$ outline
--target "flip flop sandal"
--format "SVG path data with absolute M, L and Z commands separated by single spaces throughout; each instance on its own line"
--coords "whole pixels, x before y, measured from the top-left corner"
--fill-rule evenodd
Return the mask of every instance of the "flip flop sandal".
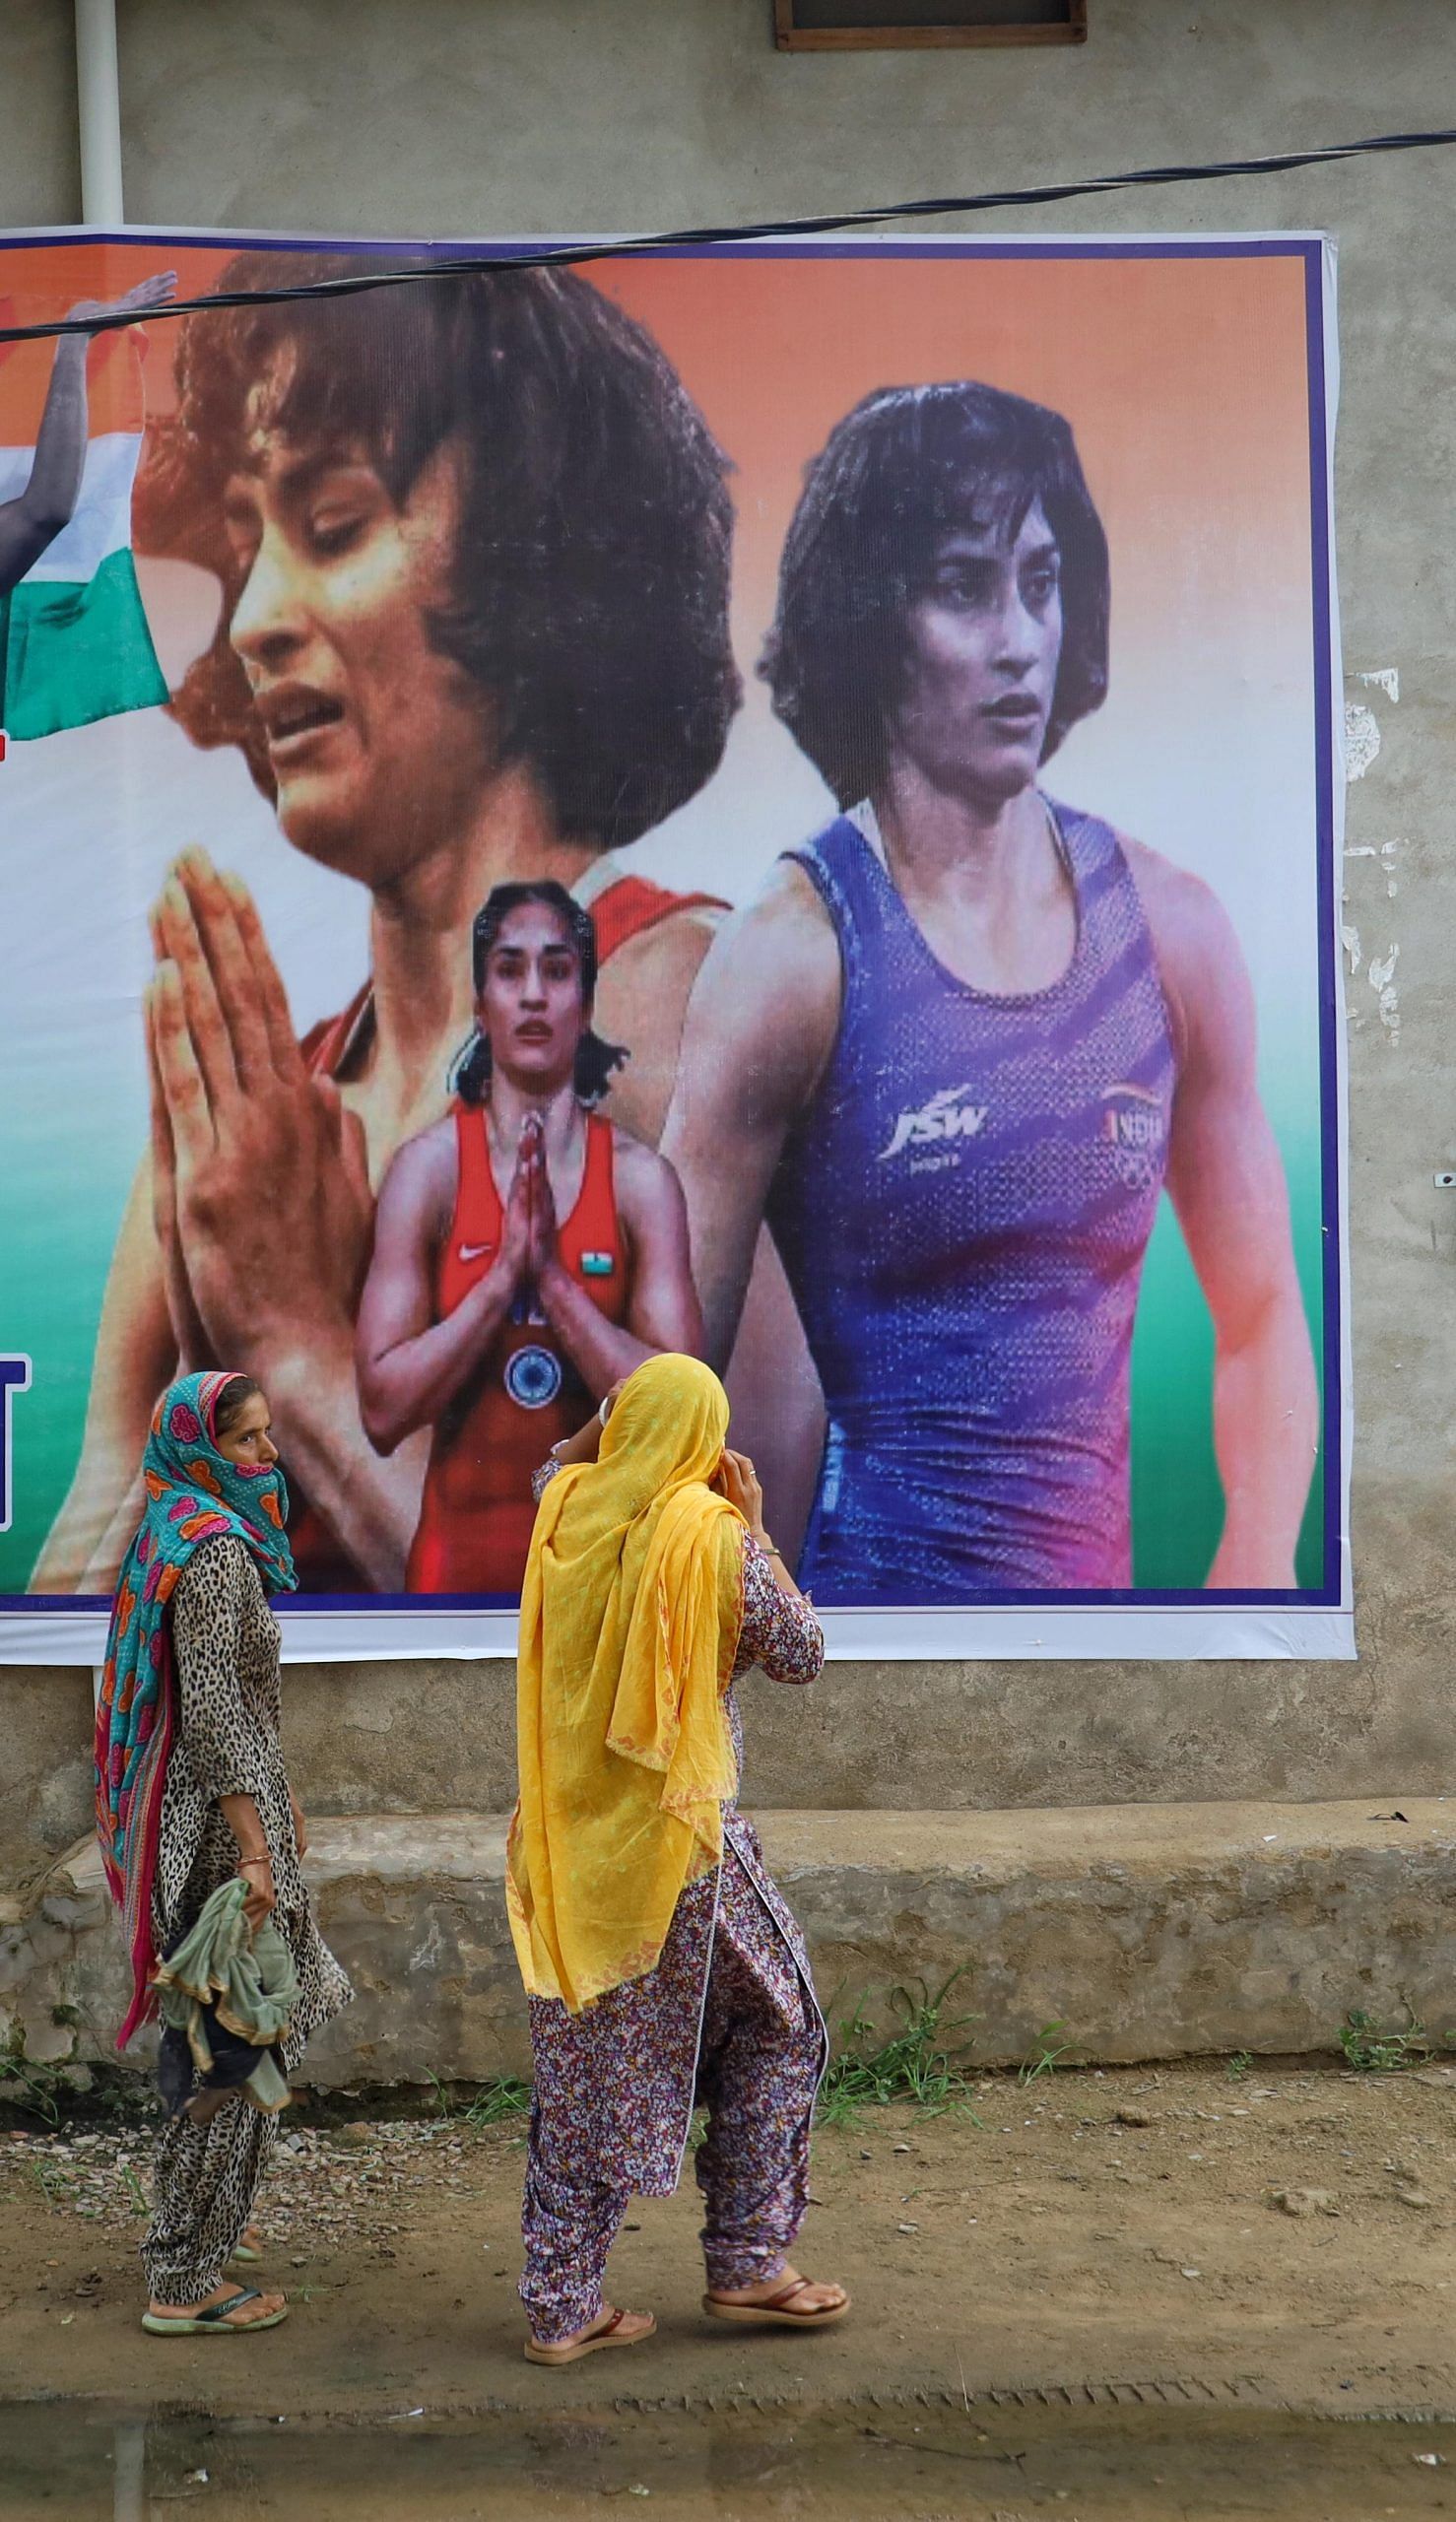
M 619 2307 L 603 2328 L 587 2337 L 564 2347 L 540 2346 L 534 2339 L 528 2339 L 524 2349 L 525 2359 L 544 2365 L 564 2365 L 604 2348 L 629 2348 L 642 2344 L 655 2333 L 655 2317 L 648 2329 L 626 2339 L 618 2333 L 627 2312 Z
M 265 2256 L 265 2249 L 252 2247 L 244 2237 L 240 2239 L 231 2256 L 229 2264 L 252 2265 L 261 2263 Z
M 742 2325 L 761 2326 L 781 2326 L 794 2329 L 815 2328 L 831 2325 L 843 2317 L 850 2307 L 849 2298 L 836 2305 L 795 2311 L 792 2307 L 793 2297 L 817 2282 L 799 2277 L 773 2295 L 754 2304 L 725 2302 L 710 2293 L 703 2293 L 702 2308 L 713 2317 Z
M 142 2318 L 142 2328 L 154 2336 L 179 2334 L 185 2336 L 208 2334 L 246 2335 L 276 2327 L 288 2316 L 287 2302 L 276 2311 L 239 2325 L 228 2317 L 241 2306 L 262 2298 L 258 2289 L 240 2290 L 189 2317 L 156 2315 L 149 2311 Z

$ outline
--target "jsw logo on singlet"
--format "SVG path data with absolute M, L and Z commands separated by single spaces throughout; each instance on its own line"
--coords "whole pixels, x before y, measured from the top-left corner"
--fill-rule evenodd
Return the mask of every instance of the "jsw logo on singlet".
M 974 1137 L 983 1129 L 990 1107 L 963 1102 L 972 1090 L 967 1084 L 940 1091 L 918 1108 L 901 1111 L 896 1120 L 890 1141 L 880 1153 L 879 1161 L 890 1161 L 908 1147 L 919 1147 Z

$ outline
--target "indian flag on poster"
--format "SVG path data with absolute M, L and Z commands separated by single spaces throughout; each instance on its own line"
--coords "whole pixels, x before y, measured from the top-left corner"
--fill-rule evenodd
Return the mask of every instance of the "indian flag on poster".
M 0 606 L 0 726 L 12 740 L 36 739 L 117 713 L 159 704 L 168 697 L 143 607 L 131 544 L 131 495 L 142 447 L 144 416 L 137 336 L 109 334 L 95 341 L 88 360 L 88 433 L 79 492 L 71 517 Z M 50 344 L 24 344 L 0 368 L 0 503 L 19 497 L 30 480 L 50 369 Z

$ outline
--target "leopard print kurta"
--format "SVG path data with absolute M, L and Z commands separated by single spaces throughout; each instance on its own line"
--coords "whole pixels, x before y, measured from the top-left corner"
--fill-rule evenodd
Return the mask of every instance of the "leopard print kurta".
M 193 1924 L 210 1894 L 237 1872 L 237 1848 L 220 1800 L 238 1793 L 253 1798 L 267 1839 L 276 1896 L 275 1922 L 291 1952 L 301 1995 L 283 2047 L 286 2066 L 297 2067 L 309 2035 L 341 2010 L 352 1994 L 347 1978 L 317 1932 L 299 1866 L 279 1731 L 281 1635 L 252 1558 L 241 1540 L 228 1535 L 204 1543 L 194 1553 L 177 1586 L 171 1607 L 176 1732 L 163 1804 L 153 1912 L 156 1950 L 165 1955 Z M 277 2125 L 239 2098 L 230 2101 L 204 2129 L 181 2117 L 165 2129 L 157 2150 L 153 2215 L 141 2253 L 154 2299 L 176 2306 L 200 2301 L 217 2287 L 248 2220 Z

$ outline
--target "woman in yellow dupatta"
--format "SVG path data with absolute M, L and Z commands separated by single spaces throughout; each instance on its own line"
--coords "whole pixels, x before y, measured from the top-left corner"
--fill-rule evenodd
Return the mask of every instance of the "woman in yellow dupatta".
M 523 2217 L 529 2359 L 553 2364 L 651 2335 L 653 2319 L 603 2304 L 606 2255 L 631 2197 L 676 2187 L 695 2096 L 708 2104 L 709 2134 L 695 2160 L 706 2202 L 704 2308 L 721 2319 L 799 2328 L 826 2326 L 848 2308 L 844 2290 L 803 2280 L 786 2262 L 807 2206 L 808 2138 L 826 2042 L 801 1936 L 735 1803 L 742 1740 L 732 1684 L 754 1664 L 778 1682 L 805 1684 L 823 1668 L 823 1631 L 761 1525 L 761 1494 L 751 1463 L 727 1449 L 728 1402 L 717 1376 L 694 1359 L 666 1354 L 647 1360 L 537 1476 L 539 1507 L 523 1590 L 517 1698 L 519 1796 L 508 1846 L 507 1892 L 514 1947 L 530 2001 L 536 2087 Z

